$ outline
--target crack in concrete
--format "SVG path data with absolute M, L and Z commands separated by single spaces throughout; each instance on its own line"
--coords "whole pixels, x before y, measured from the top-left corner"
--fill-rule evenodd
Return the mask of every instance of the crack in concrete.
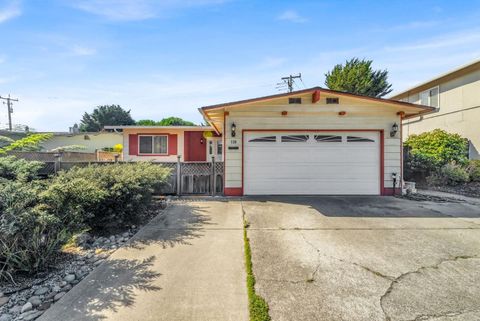
M 397 277 L 385 275 L 379 272 L 368 267 L 355 262 L 351 262 L 332 256 L 324 254 L 311 242 L 307 239 L 303 233 L 299 233 L 304 241 L 318 253 L 320 259 L 321 256 L 326 257 L 337 260 L 340 262 L 353 265 L 363 269 L 375 275 L 375 276 L 383 278 L 390 281 L 390 284 L 386 291 L 380 298 L 380 307 L 385 317 L 385 321 L 391 321 L 391 318 L 388 314 L 385 309 L 384 302 L 385 298 L 392 292 L 394 285 L 410 274 L 420 273 L 422 270 L 429 269 L 438 269 L 443 263 L 455 261 L 462 259 L 480 259 L 480 257 L 475 255 L 473 256 L 461 255 L 447 258 L 440 260 L 435 264 L 430 266 L 423 266 L 413 271 L 410 271 L 403 273 Z M 428 320 L 428 315 L 422 315 L 411 321 L 421 321 Z M 321 264 L 320 262 L 314 271 L 312 275 L 312 281 L 316 281 L 314 277 L 318 271 Z M 477 312 L 475 311 L 464 311 L 459 314 L 463 314 L 469 312 Z M 437 316 L 437 318 L 447 314 L 443 314 Z M 430 318 L 435 317 L 433 314 Z M 448 312 L 451 313 L 458 313 L 456 312 Z
M 314 246 L 314 244 L 307 240 L 307 239 L 303 233 L 300 233 L 304 241 L 318 253 L 319 258 L 324 257 L 330 258 L 340 262 L 353 265 L 375 275 L 375 276 L 383 278 L 391 281 L 395 278 L 394 277 L 386 275 L 380 272 L 366 266 L 360 264 L 356 262 L 352 262 L 333 256 L 322 253 L 319 249 Z M 314 278 L 319 269 L 321 265 L 321 263 L 319 263 L 312 276 L 312 279 L 315 280 Z
M 380 306 L 384 314 L 386 321 L 391 321 L 391 317 L 388 314 L 385 309 L 384 302 L 385 298 L 391 293 L 395 284 L 397 284 L 408 275 L 419 273 L 423 270 L 430 269 L 438 269 L 441 264 L 448 262 L 453 262 L 462 259 L 480 259 L 480 256 L 468 256 L 462 255 L 460 256 L 456 256 L 443 259 L 438 261 L 436 264 L 428 266 L 422 266 L 415 270 L 403 273 L 397 277 L 392 280 L 391 281 L 390 285 L 385 292 L 380 298 Z M 417 318 L 412 321 L 421 320 Z

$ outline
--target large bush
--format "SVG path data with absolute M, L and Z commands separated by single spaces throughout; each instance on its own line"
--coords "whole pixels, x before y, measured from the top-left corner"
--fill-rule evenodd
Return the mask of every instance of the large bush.
M 67 239 L 69 234 L 62 221 L 55 215 L 42 210 L 38 196 L 42 187 L 38 182 L 13 181 L 3 180 L 0 184 L 0 279 L 10 277 L 13 273 L 24 272 L 32 273 L 45 268 L 52 260 L 59 249 Z
M 59 215 L 63 215 L 78 224 L 82 223 L 93 229 L 100 230 L 127 225 L 138 222 L 142 218 L 150 204 L 152 195 L 155 190 L 166 184 L 170 174 L 170 170 L 151 163 L 129 163 L 125 164 L 92 165 L 84 168 L 77 167 L 66 172 L 62 172 L 52 180 L 46 191 L 42 193 L 42 197 L 49 211 L 54 211 Z
M 17 164 L 15 158 L 9 158 L 3 162 L 8 165 L 3 172 L 5 177 L 0 178 L 0 279 L 19 272 L 33 273 L 45 268 L 56 256 L 59 249 L 72 234 L 87 229 L 101 230 L 121 227 L 128 224 L 136 223 L 143 218 L 151 202 L 152 193 L 166 183 L 170 174 L 170 170 L 151 163 L 141 163 L 94 165 L 83 168 L 75 168 L 46 180 L 27 180 L 34 177 L 36 165 L 21 161 L 18 166 L 11 166 L 12 163 Z
M 404 145 L 407 149 L 407 155 L 405 163 L 405 175 L 407 179 L 416 178 L 423 178 L 429 175 L 437 169 L 451 162 L 463 165 L 468 161 L 468 140 L 457 134 L 453 134 L 436 128 L 435 130 L 417 135 L 411 135 Z
M 480 160 L 470 160 L 467 167 L 467 171 L 469 175 L 471 181 L 478 182 L 480 182 Z
M 431 185 L 439 186 L 444 185 L 452 185 L 452 186 L 461 184 L 469 181 L 469 175 L 466 169 L 462 166 L 453 162 L 443 166 L 438 170 L 428 177 L 427 178 L 427 182 Z
M 4 157 L 0 157 L 0 178 L 12 180 L 31 180 L 37 176 L 39 171 L 43 166 L 42 162 L 33 161 L 29 161 L 11 156 Z

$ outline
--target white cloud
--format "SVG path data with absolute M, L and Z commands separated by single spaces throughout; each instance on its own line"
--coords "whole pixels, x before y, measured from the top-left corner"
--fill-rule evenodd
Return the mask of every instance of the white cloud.
M 88 56 L 96 54 L 96 50 L 93 48 L 91 48 L 83 46 L 78 45 L 74 45 L 71 51 L 73 55 L 78 56 Z
M 22 12 L 19 0 L 15 0 L 7 3 L 7 5 L 2 8 L 0 8 L 0 23 L 2 23 L 21 15 Z
M 288 21 L 290 22 L 299 23 L 303 23 L 308 21 L 308 19 L 302 16 L 297 12 L 293 10 L 286 10 L 277 17 L 278 20 Z
M 287 62 L 287 58 L 283 57 L 267 57 L 260 62 L 259 67 L 262 68 L 273 68 L 278 67 L 283 65 Z
M 76 1 L 71 1 L 71 5 L 76 8 L 96 15 L 104 17 L 110 20 L 119 21 L 135 21 L 151 19 L 165 14 L 173 10 L 199 6 L 221 4 L 227 0 L 141 0 L 78 0 Z
M 454 33 L 443 36 L 425 40 L 420 42 L 396 46 L 389 46 L 385 48 L 388 51 L 407 51 L 428 50 L 459 46 L 462 45 L 474 44 L 478 44 L 480 40 L 480 30 L 474 30 L 469 30 L 465 32 Z

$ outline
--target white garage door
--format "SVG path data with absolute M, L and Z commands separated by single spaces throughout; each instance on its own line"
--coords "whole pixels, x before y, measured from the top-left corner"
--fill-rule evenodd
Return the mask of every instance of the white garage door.
M 325 194 L 380 195 L 380 138 L 378 132 L 247 132 L 244 141 L 244 194 L 252 195 Z

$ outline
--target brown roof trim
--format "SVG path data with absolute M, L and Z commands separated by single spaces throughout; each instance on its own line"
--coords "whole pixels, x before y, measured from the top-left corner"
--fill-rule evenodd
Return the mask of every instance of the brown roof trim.
M 266 96 L 250 99 L 242 100 L 219 104 L 201 107 L 201 110 L 205 111 L 227 107 L 231 106 L 251 103 L 259 101 L 269 100 L 279 98 L 295 95 L 303 94 L 311 92 L 318 90 L 322 92 L 362 99 L 378 102 L 384 102 L 401 106 L 411 107 L 423 109 L 430 112 L 436 109 L 433 107 L 410 103 L 391 99 L 377 98 L 363 95 L 355 94 L 328 89 L 325 89 L 321 87 L 313 87 L 307 89 L 280 94 Z

